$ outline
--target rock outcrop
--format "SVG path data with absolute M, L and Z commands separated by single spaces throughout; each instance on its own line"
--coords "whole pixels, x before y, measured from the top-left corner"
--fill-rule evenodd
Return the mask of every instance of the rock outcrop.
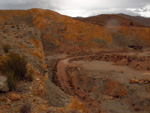
M 8 92 L 9 90 L 7 79 L 8 78 L 4 76 L 0 76 L 0 92 Z
M 12 52 L 19 53 L 17 54 L 24 55 L 27 59 L 27 61 L 32 65 L 28 68 L 34 67 L 37 70 L 44 76 L 45 73 L 44 72 L 46 69 L 46 65 L 44 59 L 45 59 L 44 55 L 43 46 L 40 37 L 40 32 L 34 28 L 28 26 L 23 24 L 19 24 L 21 25 L 0 25 L 0 53 L 5 54 L 3 47 L 6 45 L 8 45 L 10 49 L 9 51 Z

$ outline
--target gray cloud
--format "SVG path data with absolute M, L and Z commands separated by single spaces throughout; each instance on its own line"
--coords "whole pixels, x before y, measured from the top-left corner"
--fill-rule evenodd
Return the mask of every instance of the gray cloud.
M 142 15 L 142 12 L 138 13 L 134 10 L 133 9 L 139 10 L 139 9 L 143 8 L 149 4 L 150 4 L 150 0 L 1 0 L 0 3 L 0 9 L 22 9 L 39 8 L 48 9 L 56 11 L 66 15 L 73 16 L 85 16 L 83 17 L 94 15 L 106 13 L 123 13 L 133 15 L 140 15 L 144 16 L 146 15 Z M 147 10 L 147 14 L 149 11 L 150 10 Z M 128 10 L 131 9 L 133 10 Z M 144 9 L 143 12 L 145 11 Z
M 136 14 L 138 14 L 145 17 L 150 17 L 150 5 L 147 5 L 141 8 L 130 8 L 126 10 L 128 10 L 134 12 Z

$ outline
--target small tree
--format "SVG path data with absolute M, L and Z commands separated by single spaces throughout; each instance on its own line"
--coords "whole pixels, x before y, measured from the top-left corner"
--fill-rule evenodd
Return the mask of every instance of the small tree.
M 134 25 L 133 22 L 130 22 L 130 25 L 133 26 Z

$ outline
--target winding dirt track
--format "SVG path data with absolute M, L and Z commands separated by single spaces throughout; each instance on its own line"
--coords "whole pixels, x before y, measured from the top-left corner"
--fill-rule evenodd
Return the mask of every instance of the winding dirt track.
M 88 113 L 100 113 L 105 111 L 108 113 L 136 113 L 137 111 L 140 113 L 149 113 L 148 111 L 150 107 L 150 98 L 149 93 L 145 90 L 147 89 L 144 88 L 148 86 L 136 84 L 132 85 L 129 82 L 130 79 L 135 76 L 141 78 L 143 77 L 142 73 L 144 72 L 142 71 L 137 71 L 126 66 L 122 66 L 118 68 L 123 70 L 117 70 L 117 65 L 115 67 L 112 63 L 104 61 L 86 61 L 82 60 L 86 57 L 93 57 L 93 55 L 88 55 L 86 56 L 81 56 L 69 58 L 64 59 L 58 62 L 57 67 L 57 82 L 59 82 L 60 88 L 66 93 L 70 95 L 75 96 L 84 103 L 85 103 L 86 107 Z M 87 72 L 85 76 L 83 71 Z M 142 106 L 140 103 L 143 102 Z M 146 77 L 148 77 L 149 78 L 150 77 L 146 75 Z
M 59 83 L 61 89 L 66 93 L 70 95 L 75 96 L 81 101 L 85 104 L 87 112 L 88 113 L 100 113 L 102 112 L 101 108 L 99 104 L 96 100 L 89 97 L 88 93 L 81 91 L 80 92 L 76 86 L 75 82 L 76 78 L 72 78 L 74 77 L 72 76 L 69 77 L 67 73 L 67 68 L 72 67 L 80 67 L 80 66 L 73 63 L 70 63 L 70 60 L 83 58 L 85 57 L 81 56 L 79 57 L 74 57 L 61 60 L 57 65 L 57 80 Z
M 68 58 L 61 60 L 57 65 L 57 75 L 56 73 L 59 82 L 60 84 L 61 89 L 62 89 L 69 94 L 73 94 L 71 93 L 72 91 L 70 85 L 68 82 L 67 74 L 66 71 L 67 67 L 74 67 L 78 66 L 74 64 L 71 64 L 69 61 L 73 59 L 82 58 L 84 57 L 82 56 L 83 57 L 79 56 L 81 57 L 76 57 Z

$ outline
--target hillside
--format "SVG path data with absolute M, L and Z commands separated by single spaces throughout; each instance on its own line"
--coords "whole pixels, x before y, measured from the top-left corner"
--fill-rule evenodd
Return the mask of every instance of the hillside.
M 123 17 L 125 16 L 114 14 L 104 14 L 96 16 L 95 16 L 84 18 L 82 18 L 78 17 L 74 19 L 76 19 L 80 21 L 81 21 L 94 24 L 94 25 L 105 26 L 117 26 L 132 27 L 142 27 L 146 26 L 145 24 L 138 22 L 140 21 L 136 21 L 135 22 L 134 17 L 128 18 Z
M 95 25 L 88 23 L 81 22 L 75 19 L 73 19 L 69 17 L 61 15 L 55 12 L 48 10 L 36 9 L 32 9 L 30 10 L 15 10 L 11 11 L 3 10 L 0 11 L 0 16 L 1 24 L 19 24 L 23 23 L 33 27 L 39 30 L 41 33 L 42 42 L 45 50 L 54 50 L 61 47 L 62 45 L 65 46 L 70 46 L 72 45 L 86 47 L 101 46 L 112 45 L 114 39 L 118 34 L 117 38 L 121 38 L 118 36 L 122 36 L 125 38 L 123 39 L 129 38 L 135 42 L 139 43 L 144 42 L 145 45 L 148 46 L 147 42 L 149 39 L 150 28 L 145 28 L 140 24 L 136 22 L 128 20 L 118 16 L 113 15 L 109 15 L 115 19 L 111 19 L 109 24 L 109 22 L 106 23 L 106 19 L 107 20 L 111 18 L 110 17 L 106 15 L 99 16 L 95 17 L 98 22 L 94 23 L 97 24 Z M 108 25 L 115 24 L 116 27 L 112 30 L 108 30 L 113 28 L 110 26 L 105 27 L 106 24 Z M 102 17 L 102 22 L 98 19 Z M 126 34 L 126 33 L 132 31 L 130 34 Z M 131 21 L 133 25 L 129 25 L 130 23 Z M 115 20 L 119 20 L 121 22 L 119 22 Z M 123 46 L 128 46 L 127 44 Z M 114 38 L 114 33 L 115 33 L 115 37 Z M 88 18 L 92 18 L 94 17 L 90 17 Z M 117 25 L 119 24 L 120 26 Z M 119 40 L 114 40 L 117 41 Z M 140 41 L 137 40 L 142 40 Z
M 150 27 L 150 18 L 146 18 L 138 16 L 131 16 L 123 14 L 120 14 L 118 15 L 124 18 L 129 19 L 136 22 L 140 23 L 146 26 Z
M 75 110 L 81 110 L 85 113 L 84 104 L 75 97 L 66 94 L 51 81 L 50 75 L 47 67 L 47 62 L 45 62 L 45 53 L 43 48 L 43 44 L 41 38 L 41 32 L 37 29 L 33 27 L 32 16 L 30 12 L 26 11 L 1 11 L 0 16 L 1 21 L 0 28 L 0 85 L 0 113 L 16 112 L 17 113 L 30 111 L 32 106 L 32 112 L 45 112 L 43 113 L 52 112 L 57 112 L 61 113 L 66 112 L 66 113 L 71 112 L 74 108 L 74 103 L 79 107 Z M 16 80 L 14 76 L 18 76 L 16 73 L 23 73 L 21 69 L 25 70 L 25 75 L 21 74 L 22 76 L 26 76 L 22 79 L 24 80 L 18 79 Z M 17 55 L 19 55 L 19 58 L 25 58 L 27 64 L 25 64 L 25 68 L 21 62 L 20 64 Z M 18 71 L 14 74 L 13 72 L 16 67 Z M 2 68 L 5 69 L 6 72 L 3 72 Z M 15 87 L 12 91 L 11 87 Z M 8 81 L 12 81 L 12 84 L 9 82 Z M 23 62 L 23 59 L 19 60 Z M 21 65 L 20 67 L 17 65 Z
M 54 49 L 57 47 L 58 47 L 63 44 L 69 45 L 74 44 L 84 46 L 88 46 L 91 42 L 99 44 L 99 43 L 96 42 L 96 40 L 100 40 L 99 42 L 103 44 L 105 41 L 105 40 L 109 41 L 110 40 L 109 35 L 106 30 L 97 26 L 91 25 L 87 25 L 81 22 L 75 20 L 69 17 L 65 16 L 63 16 L 55 12 L 47 10 L 35 9 L 30 9 L 32 10 L 22 11 L 0 11 L 1 24 L 17 24 L 24 23 L 30 26 L 32 26 L 40 30 L 41 32 L 42 37 L 42 41 L 44 46 L 47 50 Z M 102 43 L 101 41 L 102 39 Z
M 0 10 L 0 66 L 0 93 L 0 113 L 14 112 L 16 113 L 20 112 L 20 109 L 24 110 L 29 109 L 34 113 L 36 112 L 47 113 L 111 113 L 111 111 L 121 113 L 126 110 L 133 113 L 137 111 L 149 111 L 149 96 L 145 96 L 150 88 L 149 86 L 144 86 L 145 84 L 149 85 L 150 82 L 147 76 L 144 80 L 142 75 L 149 74 L 150 66 L 149 54 L 150 40 L 150 28 L 143 25 L 137 22 L 126 19 L 120 16 L 112 15 L 104 15 L 96 17 L 90 17 L 85 20 L 80 18 L 77 19 L 62 15 L 53 11 L 40 9 L 31 9 L 29 10 Z M 21 80 L 15 77 L 18 76 L 18 70 L 23 66 L 18 66 L 18 62 L 17 58 L 26 59 L 27 67 L 26 73 L 22 76 L 25 77 Z M 4 85 L 8 87 L 13 86 L 16 81 L 17 86 L 12 90 L 8 89 L 4 91 Z M 135 50 L 127 47 L 130 46 L 141 46 L 143 50 Z M 10 53 L 16 53 L 18 57 L 12 57 Z M 129 83 L 130 79 L 134 86 L 134 87 Z M 144 101 L 143 106 L 138 106 Z M 13 83 L 11 84 L 6 80 L 9 80 Z M 16 62 L 11 63 L 12 59 Z M 137 97 L 142 95 L 141 99 Z M 17 70 L 13 71 L 17 66 Z M 132 78 L 136 76 L 140 78 Z M 30 80 L 26 78 L 30 76 Z M 118 106 L 122 108 L 118 110 Z M 138 93 L 136 94 L 135 89 Z M 121 68 L 120 66 L 125 66 Z

